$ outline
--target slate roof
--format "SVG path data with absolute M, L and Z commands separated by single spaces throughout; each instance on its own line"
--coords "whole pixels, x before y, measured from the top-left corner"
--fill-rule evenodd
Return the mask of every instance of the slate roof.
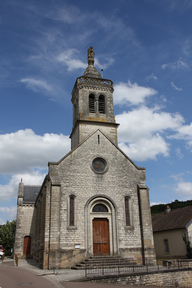
M 185 228 L 188 223 L 192 220 L 192 206 L 182 208 L 173 210 L 168 213 L 165 212 L 159 213 L 152 215 L 152 218 L 153 232 L 169 230 Z
M 24 188 L 24 194 L 23 203 L 35 203 L 35 201 L 37 197 L 40 190 L 41 186 L 31 186 L 25 185 Z

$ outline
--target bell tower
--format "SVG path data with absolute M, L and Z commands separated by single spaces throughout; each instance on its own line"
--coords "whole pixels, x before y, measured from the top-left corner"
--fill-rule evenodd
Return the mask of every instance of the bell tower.
M 113 82 L 107 79 L 103 79 L 101 75 L 94 66 L 94 53 L 92 45 L 88 50 L 88 66 L 84 72 L 83 76 L 77 78 L 77 79 L 72 92 L 73 116 L 73 127 L 72 132 L 70 136 L 71 140 L 71 149 L 75 148 L 82 141 L 90 134 L 99 129 L 113 142 L 117 145 L 117 129 L 118 125 L 115 120 L 113 108 Z

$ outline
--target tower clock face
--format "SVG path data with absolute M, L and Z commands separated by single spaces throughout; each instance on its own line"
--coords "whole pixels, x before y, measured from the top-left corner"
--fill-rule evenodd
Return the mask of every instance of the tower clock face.
M 92 167 L 95 172 L 99 173 L 103 173 L 105 171 L 106 167 L 106 161 L 104 159 L 100 158 L 95 158 L 92 163 Z

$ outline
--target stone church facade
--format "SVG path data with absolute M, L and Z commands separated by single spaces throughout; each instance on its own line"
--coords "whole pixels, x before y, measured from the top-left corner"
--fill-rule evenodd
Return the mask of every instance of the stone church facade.
M 118 125 L 115 120 L 113 109 L 113 81 L 103 78 L 94 66 L 94 53 L 91 46 L 88 50 L 88 66 L 82 76 L 77 78 L 72 93 L 73 115 L 73 126 L 71 136 L 71 151 L 58 162 L 48 162 L 48 173 L 41 187 L 24 185 L 24 183 L 19 183 L 16 233 L 15 242 L 15 253 L 20 257 L 33 257 L 43 269 L 50 269 L 54 267 L 69 267 L 82 260 L 91 256 L 117 256 L 133 258 L 143 263 L 146 256 L 155 258 L 149 198 L 149 190 L 145 183 L 145 168 L 137 167 L 129 157 L 118 148 L 117 131 Z

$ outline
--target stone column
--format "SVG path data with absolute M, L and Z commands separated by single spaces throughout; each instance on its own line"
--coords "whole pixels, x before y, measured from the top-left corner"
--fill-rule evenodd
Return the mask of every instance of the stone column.
M 138 187 L 138 193 L 139 209 L 140 219 L 141 237 L 142 249 L 143 263 L 145 266 L 146 258 L 152 258 L 154 259 L 153 263 L 156 264 L 156 258 L 154 246 L 153 234 L 152 225 L 151 214 L 149 196 L 149 191 L 148 187 L 144 184 L 139 184 Z

